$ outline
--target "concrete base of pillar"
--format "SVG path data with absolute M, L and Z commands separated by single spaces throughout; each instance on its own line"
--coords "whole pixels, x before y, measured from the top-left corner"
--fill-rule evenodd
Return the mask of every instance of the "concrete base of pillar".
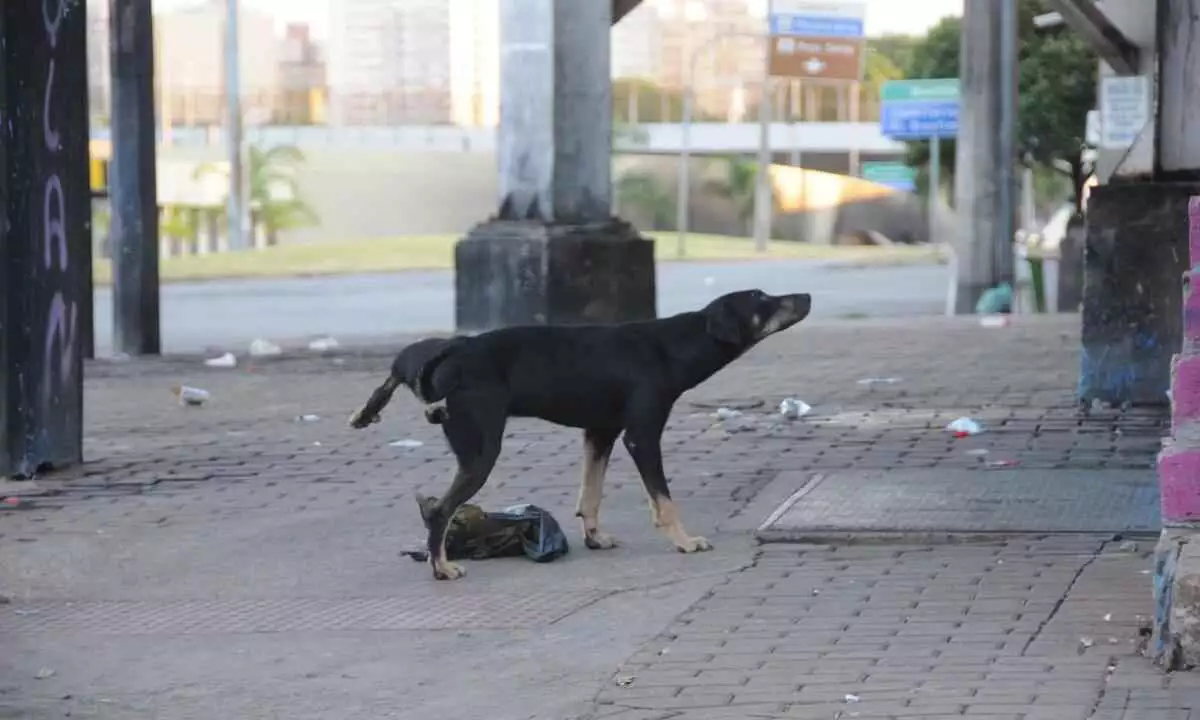
M 1150 645 L 1147 651 L 1156 664 L 1168 671 L 1191 669 L 1200 666 L 1200 528 L 1170 528 L 1163 531 L 1155 552 L 1154 575 L 1155 615 L 1153 632 Z
M 1082 349 L 1078 393 L 1081 402 L 1087 404 L 1097 400 L 1113 404 L 1167 405 L 1172 354 L 1179 349 L 1182 338 L 1181 280 L 1188 263 L 1188 200 L 1200 191 L 1200 185 L 1189 183 L 1127 183 L 1095 187 L 1091 194 L 1087 218 L 1082 325 Z
M 513 325 L 610 323 L 656 318 L 654 242 L 641 236 L 633 226 L 617 217 L 592 223 L 558 223 L 533 220 L 494 219 L 476 226 L 455 248 L 456 324 L 460 332 L 475 332 Z

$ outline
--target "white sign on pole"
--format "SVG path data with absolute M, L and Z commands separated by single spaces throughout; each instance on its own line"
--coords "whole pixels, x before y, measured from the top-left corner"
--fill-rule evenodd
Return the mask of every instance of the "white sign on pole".
M 1150 105 L 1150 81 L 1145 75 L 1133 76 L 1106 76 L 1101 79 L 1100 96 L 1100 121 L 1101 129 L 1099 147 L 1105 149 L 1124 149 L 1131 146 L 1151 118 Z

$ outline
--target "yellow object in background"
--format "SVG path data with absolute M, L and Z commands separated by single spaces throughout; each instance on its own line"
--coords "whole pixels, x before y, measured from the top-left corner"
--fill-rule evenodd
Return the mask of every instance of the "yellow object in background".
M 108 188 L 108 169 L 111 156 L 111 142 L 106 140 L 90 140 L 89 145 L 89 187 L 94 192 L 106 192 Z
M 770 173 L 775 190 L 779 209 L 786 213 L 820 210 L 851 203 L 898 195 L 902 193 L 892 188 L 856 177 L 784 165 L 771 165 Z

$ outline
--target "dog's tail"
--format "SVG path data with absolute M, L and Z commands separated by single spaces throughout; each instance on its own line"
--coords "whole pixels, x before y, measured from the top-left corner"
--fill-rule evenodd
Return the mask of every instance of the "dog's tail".
M 414 344 L 398 355 L 392 366 L 389 376 L 372 394 L 365 405 L 353 414 L 349 420 L 350 427 L 362 429 L 379 421 L 382 410 L 390 401 L 396 390 L 403 385 L 409 387 L 426 406 L 425 413 L 426 419 L 432 424 L 441 424 L 447 417 L 444 405 L 439 404 L 454 387 L 454 379 L 439 378 L 435 383 L 434 373 L 447 358 L 452 348 L 457 345 L 457 338 L 446 341 L 424 341 Z M 429 345 L 436 345 L 437 349 L 427 358 L 421 357 L 428 352 Z
M 403 380 L 393 373 L 385 380 L 383 384 L 376 388 L 364 406 L 353 413 L 349 420 L 350 426 L 356 429 L 362 429 L 379 421 L 381 411 L 390 401 L 396 389 L 402 384 Z

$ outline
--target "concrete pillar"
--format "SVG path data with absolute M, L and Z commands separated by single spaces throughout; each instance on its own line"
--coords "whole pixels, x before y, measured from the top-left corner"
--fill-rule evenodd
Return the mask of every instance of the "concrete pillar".
M 1158 0 L 1155 33 L 1158 52 L 1156 74 L 1152 53 L 1144 51 L 1140 71 L 1158 78 L 1153 126 L 1149 127 L 1111 170 L 1110 184 L 1092 190 L 1088 211 L 1079 395 L 1082 404 L 1098 400 L 1114 403 L 1165 404 L 1170 382 L 1171 354 L 1179 348 L 1181 277 L 1188 266 L 1186 214 L 1189 196 L 1200 192 L 1194 176 L 1200 169 L 1200 143 L 1188 121 L 1200 115 L 1200 83 L 1192 74 L 1194 46 L 1200 39 L 1200 0 Z M 1144 11 L 1143 4 L 1128 0 L 1106 5 L 1106 11 L 1120 29 L 1127 29 L 1127 19 Z M 1144 36 L 1134 35 L 1132 41 L 1141 46 Z M 1129 29 L 1145 31 L 1134 23 Z
M 459 330 L 473 331 L 518 324 L 613 322 L 654 317 L 656 308 L 653 245 L 630 225 L 612 215 L 611 149 L 612 131 L 609 38 L 612 15 L 610 3 L 587 0 L 500 0 L 501 41 L 500 45 L 501 109 L 497 141 L 500 179 L 499 212 L 473 229 L 456 245 L 456 320 Z
M 1015 218 L 1003 218 L 1004 208 L 1011 214 L 1014 204 L 1004 202 L 1003 181 L 1005 163 L 1011 164 L 1015 158 L 1002 156 L 1002 105 L 1003 97 L 1001 60 L 1004 55 L 1000 31 L 1006 12 L 1015 14 L 1015 3 L 998 0 L 965 0 L 960 49 L 961 111 L 957 147 L 955 181 L 956 210 L 961 220 L 955 249 L 957 260 L 956 313 L 971 313 L 983 292 L 997 284 L 1013 281 L 1012 230 Z
M 5 0 L 0 6 L 0 121 L 4 133 L 0 148 L 0 255 L 0 420 L 0 474 L 29 476 L 44 468 L 78 463 L 82 456 L 83 354 L 88 339 L 86 310 L 91 287 L 90 196 L 88 164 L 88 108 L 85 3 L 60 3 L 37 0 Z
M 1086 220 L 1088 246 L 1084 264 L 1084 298 L 1082 312 L 1082 347 L 1078 390 L 1080 402 L 1086 405 L 1099 401 L 1110 404 L 1166 405 L 1169 386 L 1171 354 L 1179 348 L 1181 325 L 1180 278 L 1187 267 L 1188 230 L 1187 211 L 1190 196 L 1200 191 L 1200 185 L 1176 183 L 1129 183 L 1094 187 Z
M 1156 549 L 1154 570 L 1155 622 L 1150 651 L 1155 661 L 1170 671 L 1200 665 L 1200 541 L 1200 442 L 1200 269 L 1200 195 L 1189 199 L 1187 210 L 1189 269 L 1184 276 L 1182 307 L 1182 341 L 1180 353 L 1171 360 L 1171 434 L 1164 442 L 1158 461 L 1163 531 Z
M 113 350 L 133 356 L 159 353 L 161 349 L 159 301 L 159 228 L 156 189 L 156 168 L 153 47 L 154 35 L 150 3 L 146 0 L 110 0 L 110 31 L 112 86 L 112 159 L 110 165 L 111 234 L 113 245 Z

